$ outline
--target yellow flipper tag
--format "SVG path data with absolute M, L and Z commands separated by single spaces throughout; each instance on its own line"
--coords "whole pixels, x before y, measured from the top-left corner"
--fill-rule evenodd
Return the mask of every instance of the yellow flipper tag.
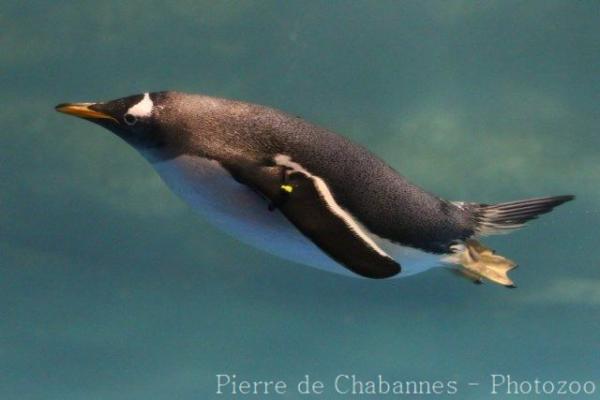
M 293 186 L 291 185 L 281 185 L 280 188 L 284 191 L 288 193 L 292 193 L 293 189 Z

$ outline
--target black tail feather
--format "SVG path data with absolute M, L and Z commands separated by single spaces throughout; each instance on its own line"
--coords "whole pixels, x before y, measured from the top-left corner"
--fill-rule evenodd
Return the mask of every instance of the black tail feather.
M 528 199 L 490 205 L 480 204 L 475 207 L 474 214 L 477 226 L 477 233 L 482 235 L 504 233 L 522 227 L 524 223 L 538 217 L 538 216 L 549 212 L 554 208 L 566 202 L 573 200 L 576 196 L 570 195 L 558 196 Z

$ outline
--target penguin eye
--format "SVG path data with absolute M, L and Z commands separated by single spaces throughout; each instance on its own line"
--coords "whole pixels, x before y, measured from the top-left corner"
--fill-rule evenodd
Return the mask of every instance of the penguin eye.
M 126 124 L 132 126 L 130 125 L 134 125 L 137 121 L 137 117 L 129 113 L 126 113 L 123 118 Z

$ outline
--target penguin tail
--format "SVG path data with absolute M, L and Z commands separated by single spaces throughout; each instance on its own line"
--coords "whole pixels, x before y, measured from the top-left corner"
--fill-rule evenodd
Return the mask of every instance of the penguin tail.
M 558 206 L 575 198 L 573 195 L 560 195 L 562 196 L 545 197 L 528 199 L 490 205 L 484 204 L 472 204 L 472 211 L 475 222 L 475 233 L 479 236 L 508 233 L 516 229 L 523 227 L 526 222 L 534 219 L 541 215 L 549 212 Z
M 575 199 L 573 195 L 558 196 L 528 199 L 491 205 L 471 203 L 470 204 L 458 203 L 459 207 L 470 212 L 475 222 L 474 236 L 508 233 L 523 226 L 527 222 L 549 212 L 554 208 L 564 203 Z M 453 272 L 476 283 L 481 283 L 483 279 L 511 288 L 517 287 L 507 274 L 517 267 L 516 263 L 498 254 L 493 250 L 471 238 L 451 246 L 452 252 L 445 257 L 444 261 L 458 266 Z

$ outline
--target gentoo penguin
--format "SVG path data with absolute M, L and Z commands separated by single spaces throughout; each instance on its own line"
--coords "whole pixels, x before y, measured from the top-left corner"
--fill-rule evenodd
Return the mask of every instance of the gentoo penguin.
M 574 197 L 570 195 L 537 198 L 490 205 L 471 202 L 451 202 L 435 196 L 412 184 L 368 150 L 335 133 L 283 112 L 263 106 L 225 99 L 169 91 L 135 95 L 107 102 L 59 104 L 56 110 L 92 121 L 115 133 L 147 159 L 169 187 L 214 224 L 243 241 L 286 259 L 334 272 L 370 278 L 384 278 L 408 276 L 438 266 L 447 267 L 479 284 L 483 278 L 508 287 L 515 287 L 507 273 L 517 265 L 476 241 L 479 236 L 509 232 Z

